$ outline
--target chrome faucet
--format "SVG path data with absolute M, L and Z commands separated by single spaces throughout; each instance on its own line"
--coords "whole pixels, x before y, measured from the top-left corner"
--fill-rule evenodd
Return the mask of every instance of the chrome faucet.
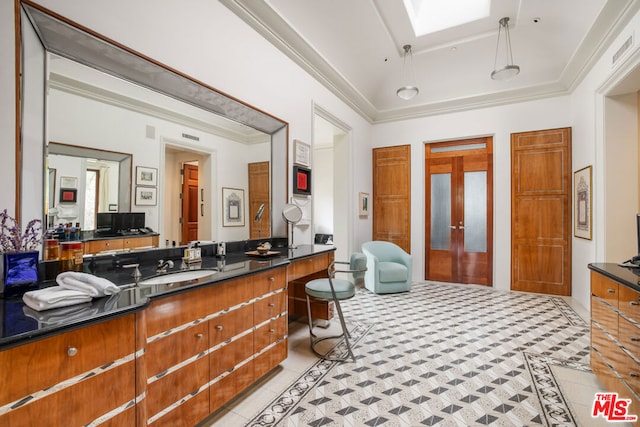
M 156 271 L 157 274 L 164 273 L 166 273 L 168 268 L 173 268 L 174 264 L 172 260 L 168 260 L 164 261 L 159 259 L 158 264 Z
M 142 276 L 139 270 L 139 264 L 135 263 L 136 264 L 132 264 L 122 265 L 122 268 L 126 269 L 129 268 L 134 268 L 134 273 L 133 271 L 132 276 L 136 281 Z

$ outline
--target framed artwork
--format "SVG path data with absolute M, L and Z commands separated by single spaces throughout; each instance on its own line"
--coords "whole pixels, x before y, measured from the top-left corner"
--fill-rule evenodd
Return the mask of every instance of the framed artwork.
M 574 173 L 574 235 L 577 237 L 590 240 L 592 239 L 592 166 L 588 166 L 575 172 Z
M 363 217 L 368 217 L 369 213 L 369 193 L 361 192 L 359 194 L 359 215 Z
M 223 227 L 244 226 L 245 224 L 244 209 L 244 189 L 228 188 L 222 187 L 223 215 Z
M 76 203 L 77 201 L 77 189 L 75 188 L 62 188 L 60 189 L 60 193 L 59 202 L 62 203 Z
M 157 186 L 157 169 L 148 167 L 136 166 L 136 185 L 145 186 Z
M 154 187 L 150 187 L 136 186 L 135 193 L 135 204 L 141 206 L 155 206 L 157 203 L 157 189 Z
M 73 189 L 77 189 L 78 178 L 76 177 L 62 176 L 60 178 L 60 188 Z
M 293 166 L 293 181 L 294 179 L 293 192 L 294 194 L 307 195 L 311 195 L 311 170 L 307 168 L 300 166 Z
M 294 163 L 300 165 L 310 167 L 310 156 L 311 150 L 310 145 L 298 140 L 294 140 Z

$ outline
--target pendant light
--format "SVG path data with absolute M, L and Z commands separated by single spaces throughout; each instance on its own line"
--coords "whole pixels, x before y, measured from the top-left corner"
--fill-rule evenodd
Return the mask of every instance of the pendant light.
M 513 60 L 512 53 L 509 30 L 509 17 L 504 17 L 499 20 L 499 27 L 498 38 L 494 63 L 494 69 L 491 74 L 491 78 L 494 80 L 507 80 L 517 75 L 520 71 L 520 67 L 513 64 Z M 499 69 L 497 67 L 498 52 L 500 48 L 500 36 L 503 29 L 504 29 L 504 39 L 506 55 L 506 60 L 507 62 L 505 66 Z
M 409 100 L 415 97 L 419 93 L 419 89 L 415 86 L 410 85 L 406 85 L 399 88 L 396 92 L 397 96 L 405 100 Z M 415 80 L 414 79 L 412 64 L 412 56 L 411 45 L 403 45 L 404 52 L 403 59 L 403 71 L 402 73 L 403 79 L 407 79 L 406 68 L 407 57 L 409 57 L 410 64 L 411 70 L 411 81 Z

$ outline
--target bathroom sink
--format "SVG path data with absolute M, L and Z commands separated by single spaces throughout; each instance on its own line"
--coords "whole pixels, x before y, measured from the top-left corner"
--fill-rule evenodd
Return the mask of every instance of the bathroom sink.
M 215 270 L 190 270 L 188 271 L 180 271 L 152 277 L 138 282 L 138 285 L 157 285 L 175 283 L 184 282 L 202 278 L 208 276 L 212 276 L 218 272 Z

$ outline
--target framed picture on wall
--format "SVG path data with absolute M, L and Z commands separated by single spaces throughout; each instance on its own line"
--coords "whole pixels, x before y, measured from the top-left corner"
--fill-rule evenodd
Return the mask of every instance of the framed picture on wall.
M 311 195 L 311 170 L 307 168 L 299 166 L 293 166 L 293 193 L 301 195 Z
M 300 165 L 309 167 L 311 165 L 310 161 L 311 149 L 310 145 L 298 140 L 294 140 L 294 163 Z
M 60 193 L 59 202 L 62 203 L 76 203 L 77 201 L 77 189 L 75 188 L 62 188 L 60 189 Z
M 148 167 L 136 166 L 136 185 L 145 186 L 157 186 L 157 169 Z
M 223 227 L 245 226 L 244 209 L 244 189 L 228 188 L 222 187 L 223 215 Z
M 592 166 L 588 166 L 575 172 L 574 173 L 574 235 L 577 237 L 590 240 L 592 239 Z
M 364 217 L 368 217 L 369 213 L 369 193 L 361 192 L 359 194 L 359 216 Z
M 148 187 L 136 186 L 135 195 L 135 204 L 141 206 L 155 206 L 157 203 L 157 189 L 154 187 Z

